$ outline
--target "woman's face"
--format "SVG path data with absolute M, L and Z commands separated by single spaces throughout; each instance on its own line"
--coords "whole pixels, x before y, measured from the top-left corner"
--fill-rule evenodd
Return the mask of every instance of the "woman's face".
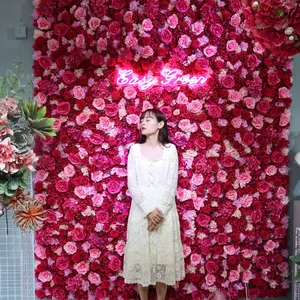
M 163 121 L 159 122 L 157 120 L 155 115 L 149 112 L 147 112 L 143 119 L 140 120 L 140 124 L 139 127 L 141 131 L 142 135 L 144 135 L 148 136 L 156 133 L 160 129 L 163 127 L 164 123 Z

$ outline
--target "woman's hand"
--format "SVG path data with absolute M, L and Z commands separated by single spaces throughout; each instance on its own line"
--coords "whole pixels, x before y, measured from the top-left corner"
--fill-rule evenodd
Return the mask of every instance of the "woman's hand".
M 148 231 L 157 231 L 161 225 L 162 223 L 162 221 L 156 225 L 157 224 L 152 223 L 150 219 L 148 219 Z
M 148 230 L 151 231 L 157 231 L 159 228 L 163 219 L 163 216 L 161 211 L 157 208 L 153 211 L 154 212 L 149 213 L 147 217 L 148 221 Z

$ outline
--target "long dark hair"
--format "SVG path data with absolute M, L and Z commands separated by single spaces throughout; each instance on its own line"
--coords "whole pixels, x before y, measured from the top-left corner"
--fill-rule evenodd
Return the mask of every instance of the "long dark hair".
M 170 143 L 169 138 L 169 134 L 167 125 L 167 121 L 165 115 L 159 110 L 155 108 L 151 108 L 153 109 L 148 109 L 144 111 L 140 117 L 140 120 L 144 119 L 147 113 L 155 116 L 158 122 L 164 121 L 164 125 L 159 131 L 158 137 L 158 141 L 164 146 L 169 143 Z M 146 137 L 145 135 L 141 135 L 139 139 L 139 143 L 142 144 L 146 142 Z

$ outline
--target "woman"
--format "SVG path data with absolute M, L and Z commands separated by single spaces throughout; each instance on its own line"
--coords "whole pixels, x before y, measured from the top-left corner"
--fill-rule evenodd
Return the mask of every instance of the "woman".
M 141 135 L 139 143 L 131 146 L 128 157 L 128 186 L 132 199 L 127 228 L 127 239 L 124 256 L 124 277 L 125 283 L 137 283 L 138 290 L 142 300 L 148 299 L 149 285 L 156 285 L 157 300 L 164 300 L 167 292 L 167 285 L 173 285 L 185 277 L 183 249 L 181 241 L 179 219 L 175 201 L 178 177 L 178 157 L 176 148 L 174 144 L 169 143 L 167 124 L 166 118 L 162 112 L 156 109 L 149 109 L 144 112 L 140 119 L 140 125 Z

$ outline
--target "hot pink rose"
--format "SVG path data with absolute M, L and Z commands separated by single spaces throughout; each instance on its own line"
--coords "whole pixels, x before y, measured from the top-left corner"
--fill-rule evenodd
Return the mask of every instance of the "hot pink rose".
M 252 109 L 256 108 L 255 107 L 256 102 L 254 98 L 250 97 L 245 97 L 243 100 L 247 107 L 247 108 Z
M 72 233 L 72 236 L 73 240 L 77 241 L 81 241 L 84 240 L 85 236 L 86 236 L 85 233 L 84 229 L 80 227 L 77 227 L 73 229 L 71 235 Z
M 57 191 L 61 192 L 64 193 L 62 192 L 67 192 L 68 190 L 68 181 L 66 180 L 58 180 L 55 185 Z
M 276 247 L 276 243 L 274 241 L 270 240 L 264 245 L 264 249 L 267 251 L 273 251 Z
M 237 13 L 233 15 L 230 20 L 230 25 L 234 27 L 238 27 L 240 25 L 241 21 L 241 19 L 240 14 Z
M 240 277 L 240 273 L 239 272 L 235 270 L 231 270 L 229 276 L 229 281 L 231 282 L 238 281 Z
M 69 260 L 65 257 L 62 256 L 57 258 L 55 263 L 56 267 L 60 270 L 66 270 L 64 269 L 68 268 L 69 264 Z
M 200 35 L 203 32 L 204 28 L 204 23 L 203 25 L 202 21 L 198 21 L 192 24 L 192 33 L 196 35 Z
M 74 86 L 74 88 L 72 90 L 73 96 L 77 99 L 84 99 L 85 97 L 85 90 L 80 86 Z
M 55 39 L 51 38 L 53 39 L 48 40 L 47 42 L 47 46 L 49 50 L 53 52 L 58 50 L 60 45 L 59 46 L 59 42 Z
M 137 45 L 138 41 L 133 35 L 134 34 L 130 33 L 126 36 L 125 40 L 125 44 L 127 48 L 133 48 Z
M 75 263 L 74 268 L 79 274 L 84 275 L 89 271 L 89 265 L 85 262 L 81 262 L 76 264 Z
M 205 277 L 205 281 L 208 286 L 210 286 L 214 285 L 215 281 L 216 281 L 216 277 L 215 276 L 211 274 L 207 274 Z
M 89 113 L 85 113 L 84 112 L 80 113 L 77 117 L 76 115 L 76 119 L 75 119 L 77 124 L 79 125 L 83 125 L 84 124 L 89 120 L 90 115 Z
M 57 107 L 57 110 L 60 115 L 68 115 L 70 111 L 70 109 L 71 107 L 69 102 L 60 102 Z
M 88 279 L 91 283 L 92 284 L 96 284 L 94 285 L 99 286 L 101 282 L 101 279 L 99 274 L 92 272 L 91 271 L 88 275 Z
M 172 14 L 174 15 L 169 16 L 167 20 L 168 25 L 169 23 L 170 28 L 175 29 L 178 24 L 178 18 L 176 14 Z
M 140 120 L 138 116 L 134 114 L 130 114 L 126 116 L 126 119 L 127 123 L 131 125 L 132 124 L 138 124 Z
M 222 77 L 221 76 L 220 82 L 222 86 L 229 89 L 234 87 L 235 83 L 234 77 L 230 75 L 226 75 Z
M 76 19 L 81 21 L 82 20 L 86 17 L 86 10 L 82 7 L 78 7 L 75 12 L 74 15 Z
M 200 126 L 201 130 L 205 132 L 210 132 L 212 130 L 212 126 L 210 121 L 208 120 L 206 120 L 202 122 L 201 121 Z
M 231 190 L 227 192 L 226 193 L 226 197 L 231 200 L 234 201 L 237 199 L 237 192 L 235 190 Z
M 101 206 L 103 202 L 103 196 L 100 194 L 95 194 L 92 199 L 93 202 L 93 206 L 97 207 L 101 207 Z
M 210 31 L 213 35 L 217 37 L 221 37 L 221 36 L 223 32 L 223 26 L 220 24 L 211 24 L 210 27 Z
M 217 47 L 215 46 L 210 45 L 206 46 L 203 50 L 203 52 L 206 57 L 211 57 L 217 53 Z
M 171 42 L 172 38 L 172 34 L 170 30 L 163 28 L 165 29 L 161 29 L 159 32 L 159 35 L 162 42 L 166 44 L 169 44 Z
M 197 254 L 198 253 L 193 253 L 191 256 L 191 265 L 195 266 L 199 264 L 200 263 L 202 258 L 201 255 Z
M 145 19 L 144 19 L 142 23 L 142 27 L 144 30 L 145 31 L 151 31 L 153 29 L 153 25 L 151 19 L 147 18 Z
M 68 242 L 63 246 L 65 247 L 63 247 L 66 253 L 71 255 L 75 253 L 76 253 L 77 249 L 76 243 L 74 242 Z
M 97 222 L 102 223 L 107 223 L 109 219 L 109 216 L 107 212 L 102 210 L 101 210 L 97 212 L 96 215 Z
M 224 233 L 220 233 L 216 236 L 216 240 L 218 244 L 219 245 L 225 245 L 228 241 L 228 236 Z
M 197 224 L 202 227 L 208 227 L 209 224 L 211 220 L 210 216 L 209 216 L 205 214 L 199 213 L 196 220 Z
M 124 94 L 125 98 L 130 99 L 134 99 L 136 97 L 137 93 L 137 92 L 134 87 L 130 86 L 128 86 L 124 88 Z
M 177 97 L 176 102 L 179 104 L 188 104 L 188 98 L 183 92 L 179 92 Z
M 118 182 L 114 180 L 110 181 L 107 185 L 107 188 L 110 194 L 115 194 L 119 193 L 121 189 L 121 185 L 120 182 Z
M 229 40 L 228 42 L 227 40 L 226 47 L 227 52 L 237 51 L 236 52 L 239 50 L 239 46 L 237 42 L 235 41 L 237 40 Z
M 178 45 L 182 48 L 184 49 L 188 48 L 191 44 L 192 41 L 191 40 L 189 36 L 187 35 L 181 35 L 181 36 L 178 41 Z
M 39 19 L 38 17 L 37 23 L 37 27 L 41 30 L 47 30 L 51 28 L 51 24 L 46 18 L 42 17 L 40 17 Z
M 38 279 L 43 282 L 48 282 L 52 280 L 52 276 L 51 272 L 48 271 L 44 271 L 42 272 L 38 275 Z
M 82 186 L 76 186 L 74 190 L 74 194 L 81 199 L 85 199 L 88 195 L 88 191 L 86 187 Z
M 111 270 L 116 271 L 120 270 L 121 266 L 121 262 L 118 258 L 117 256 L 112 256 L 110 260 L 109 267 Z
M 99 18 L 95 17 L 91 17 L 88 23 L 89 26 L 91 30 L 95 30 L 100 26 L 101 20 Z

